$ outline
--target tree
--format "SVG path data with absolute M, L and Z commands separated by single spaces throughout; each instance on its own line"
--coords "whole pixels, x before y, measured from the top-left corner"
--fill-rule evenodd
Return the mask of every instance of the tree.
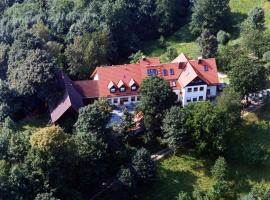
M 62 93 L 63 86 L 55 64 L 49 55 L 45 51 L 41 50 L 37 50 L 33 51 L 30 51 L 25 60 L 16 67 L 9 69 L 9 73 L 8 78 L 10 86 L 13 89 L 21 95 L 36 96 L 45 101 L 54 102 L 58 100 Z
M 108 124 L 111 117 L 111 114 L 109 110 L 105 109 L 104 110 L 104 106 L 102 107 L 98 101 L 95 101 L 94 104 L 91 104 L 80 109 L 78 119 L 75 125 L 76 130 L 79 134 L 79 132 L 83 133 L 98 132 L 102 134 L 103 134 L 106 129 Z
M 65 53 L 68 64 L 67 70 L 71 76 L 77 79 L 84 79 L 89 78 L 90 74 L 94 71 L 95 67 L 102 65 L 108 64 L 113 52 L 113 45 L 110 41 L 110 36 L 108 32 L 102 31 L 104 32 L 96 32 L 89 34 L 84 34 L 83 36 L 79 36 L 75 38 L 73 43 L 66 48 Z
M 256 60 L 246 57 L 239 57 L 239 59 L 235 61 L 235 62 L 232 67 L 232 69 L 229 75 L 230 79 L 230 82 L 232 86 L 235 91 L 240 93 L 241 97 L 247 96 L 245 97 L 248 98 L 248 94 L 251 93 L 258 91 L 262 89 L 266 86 L 267 76 L 267 71 L 261 63 Z
M 191 200 L 190 196 L 185 192 L 180 192 L 177 197 L 177 200 Z
M 189 13 L 189 11 L 190 1 L 186 0 L 157 0 L 156 3 L 157 8 L 156 9 L 156 14 L 155 14 L 158 18 L 158 29 L 159 33 L 164 34 L 168 34 L 172 32 L 170 31 L 176 30 L 180 25 L 184 24 L 185 20 Z
M 258 30 L 263 31 L 265 28 L 265 14 L 263 9 L 261 8 L 256 7 L 252 9 L 248 14 L 247 22 L 251 24 L 252 27 Z
M 221 94 L 217 99 L 217 107 L 221 110 L 226 113 L 227 117 L 227 119 L 226 120 L 230 129 L 234 129 L 235 127 L 241 123 L 241 112 L 242 108 L 241 99 L 241 95 L 233 90 L 233 88 L 225 88 Z
M 258 183 L 253 186 L 250 193 L 253 197 L 255 199 L 266 200 L 270 198 L 270 187 L 268 186 L 263 182 L 259 183 Z
M 193 34 L 197 36 L 201 34 L 202 33 L 204 29 L 209 29 L 214 34 L 215 34 L 220 30 L 224 30 L 228 29 L 230 14 L 229 0 L 195 0 L 193 4 L 192 13 L 192 18 L 190 24 L 190 28 Z
M 185 111 L 187 117 L 186 124 L 187 130 L 190 135 L 191 133 L 192 141 L 195 145 L 195 149 L 198 154 L 206 154 L 209 156 L 213 156 L 218 155 L 224 152 L 226 148 L 227 125 L 226 120 L 225 113 L 213 106 L 210 102 L 206 101 L 207 102 L 203 102 L 195 104 L 190 104 L 184 108 L 184 113 Z
M 185 122 L 186 118 L 185 114 L 180 107 L 174 106 L 167 111 L 163 120 L 163 124 L 162 128 L 163 132 L 163 142 L 166 144 L 175 151 L 180 148 L 184 146 L 186 141 L 188 137 L 187 130 L 185 126 Z
M 201 50 L 201 54 L 203 57 L 204 58 L 211 58 L 216 56 L 218 48 L 218 43 L 216 37 L 214 35 L 213 36 L 209 30 L 205 29 L 202 33 L 200 37 L 198 38 L 198 42 Z
M 141 100 L 139 104 L 138 105 L 138 110 L 142 111 L 144 113 L 145 117 L 145 123 L 146 127 L 150 130 L 155 130 L 159 129 L 163 115 L 164 111 L 169 108 L 174 104 L 176 100 L 176 96 L 173 92 L 167 81 L 159 77 L 155 76 L 151 76 L 144 79 L 141 84 L 140 88 Z
M 217 34 L 217 39 L 218 43 L 223 45 L 227 44 L 230 38 L 230 34 L 226 32 L 225 32 L 222 30 L 220 30 Z
M 132 167 L 135 172 L 135 175 L 139 183 L 146 184 L 150 182 L 154 179 L 156 171 L 156 167 L 154 162 L 151 158 L 149 153 L 146 149 L 142 148 L 142 149 L 137 150 L 135 154 L 132 159 Z
M 34 200 L 61 200 L 56 198 L 55 198 L 52 192 L 48 193 L 41 193 L 37 194 Z
M 213 166 L 211 171 L 212 175 L 212 176 L 216 181 L 219 180 L 223 180 L 227 179 L 227 164 L 225 159 L 223 158 L 225 157 L 219 157 L 215 162 L 214 166 Z
M 172 61 L 174 59 L 178 56 L 177 50 L 176 49 L 172 47 L 168 47 L 166 52 L 166 56 L 168 60 L 168 61 Z
M 140 50 L 138 51 L 137 52 L 130 55 L 129 58 L 129 62 L 132 63 L 138 63 L 138 61 L 144 57 L 144 55 L 142 51 Z

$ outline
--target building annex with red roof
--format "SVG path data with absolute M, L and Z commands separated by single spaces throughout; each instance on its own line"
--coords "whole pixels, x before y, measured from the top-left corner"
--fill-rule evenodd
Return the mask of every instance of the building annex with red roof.
M 137 64 L 129 64 L 110 66 L 105 66 L 97 67 L 94 72 L 89 76 L 90 80 L 72 81 L 63 74 L 63 78 L 66 86 L 66 91 L 64 100 L 58 104 L 55 108 L 51 110 L 51 114 L 52 122 L 54 123 L 58 121 L 66 110 L 72 109 L 78 112 L 78 107 L 88 104 L 101 97 L 107 98 L 110 103 L 114 105 L 125 105 L 140 102 L 140 97 L 139 88 L 143 79 L 149 76 L 158 76 L 167 80 L 172 89 L 178 97 L 178 101 L 181 101 L 183 106 L 184 106 L 191 102 L 203 101 L 217 95 L 217 86 L 219 83 L 217 67 L 215 58 L 192 60 L 182 53 L 170 63 L 161 63 L 159 58 L 149 58 L 143 57 Z

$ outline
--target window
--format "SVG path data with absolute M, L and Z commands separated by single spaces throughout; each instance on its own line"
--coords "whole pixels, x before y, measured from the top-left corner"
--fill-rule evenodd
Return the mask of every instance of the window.
M 140 96 L 137 96 L 137 101 L 140 101 Z
M 170 75 L 174 75 L 174 70 L 172 69 L 170 69 Z
M 203 101 L 203 96 L 199 96 L 199 101 Z
M 111 93 L 115 93 L 116 92 L 116 88 L 114 87 L 113 86 L 110 90 Z
M 148 69 L 147 72 L 149 76 L 153 76 L 158 74 L 158 71 L 155 69 Z
M 112 99 L 107 99 L 108 103 L 111 104 L 112 103 Z
M 192 88 L 188 88 L 188 92 L 192 92 Z
M 197 92 L 198 91 L 198 87 L 194 87 L 194 92 Z
M 135 96 L 132 96 L 131 99 L 132 102 L 135 102 Z
M 118 98 L 114 98 L 113 101 L 114 104 L 118 104 Z
M 187 102 L 191 102 L 191 98 L 187 98 Z
M 137 86 L 135 85 L 134 84 L 131 88 L 131 91 L 136 91 L 137 90 Z
M 176 87 L 176 81 L 171 81 L 171 85 L 172 87 Z
M 208 71 L 208 65 L 204 65 L 204 70 L 205 72 Z
M 197 98 L 193 98 L 193 102 L 197 102 Z
M 167 74 L 167 70 L 165 68 L 163 71 L 164 76 L 165 76 L 169 75 Z
M 200 87 L 200 91 L 204 91 L 204 87 Z
M 121 87 L 120 88 L 120 92 L 125 92 L 126 90 L 127 89 L 123 86 Z

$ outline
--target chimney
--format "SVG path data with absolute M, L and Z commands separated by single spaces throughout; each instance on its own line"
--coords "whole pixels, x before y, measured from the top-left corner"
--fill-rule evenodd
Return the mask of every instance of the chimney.
M 203 57 L 201 56 L 199 57 L 198 58 L 198 64 L 202 64 Z
M 146 57 L 144 56 L 142 56 L 142 60 L 145 61 L 146 61 Z

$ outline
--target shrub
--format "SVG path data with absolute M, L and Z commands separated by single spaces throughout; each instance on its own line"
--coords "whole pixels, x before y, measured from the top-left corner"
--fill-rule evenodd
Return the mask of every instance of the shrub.
M 166 53 L 166 54 L 168 61 L 172 61 L 174 59 L 178 56 L 178 54 L 176 49 L 172 47 L 168 47 Z
M 265 62 L 270 63 L 270 51 L 268 51 L 264 53 L 263 56 L 262 60 Z
M 230 38 L 230 34 L 222 30 L 220 30 L 217 34 L 217 39 L 218 43 L 223 45 L 227 44 Z
M 268 160 L 269 156 L 267 151 L 263 146 L 255 144 L 249 144 L 251 145 L 247 145 L 243 146 L 243 151 L 242 149 L 243 157 L 244 160 L 247 164 L 252 165 L 263 165 Z
M 142 148 L 143 149 L 139 149 L 133 157 L 132 160 L 132 166 L 135 172 L 136 177 L 140 183 L 148 183 L 152 181 L 154 179 L 156 171 L 156 167 L 154 162 L 151 158 L 149 153 L 146 149 Z
M 225 180 L 227 177 L 227 165 L 225 159 L 223 157 L 219 157 L 215 162 L 215 163 L 211 171 L 212 175 L 215 180 Z
M 181 191 L 178 195 L 176 199 L 179 200 L 191 200 L 191 197 L 185 192 Z

